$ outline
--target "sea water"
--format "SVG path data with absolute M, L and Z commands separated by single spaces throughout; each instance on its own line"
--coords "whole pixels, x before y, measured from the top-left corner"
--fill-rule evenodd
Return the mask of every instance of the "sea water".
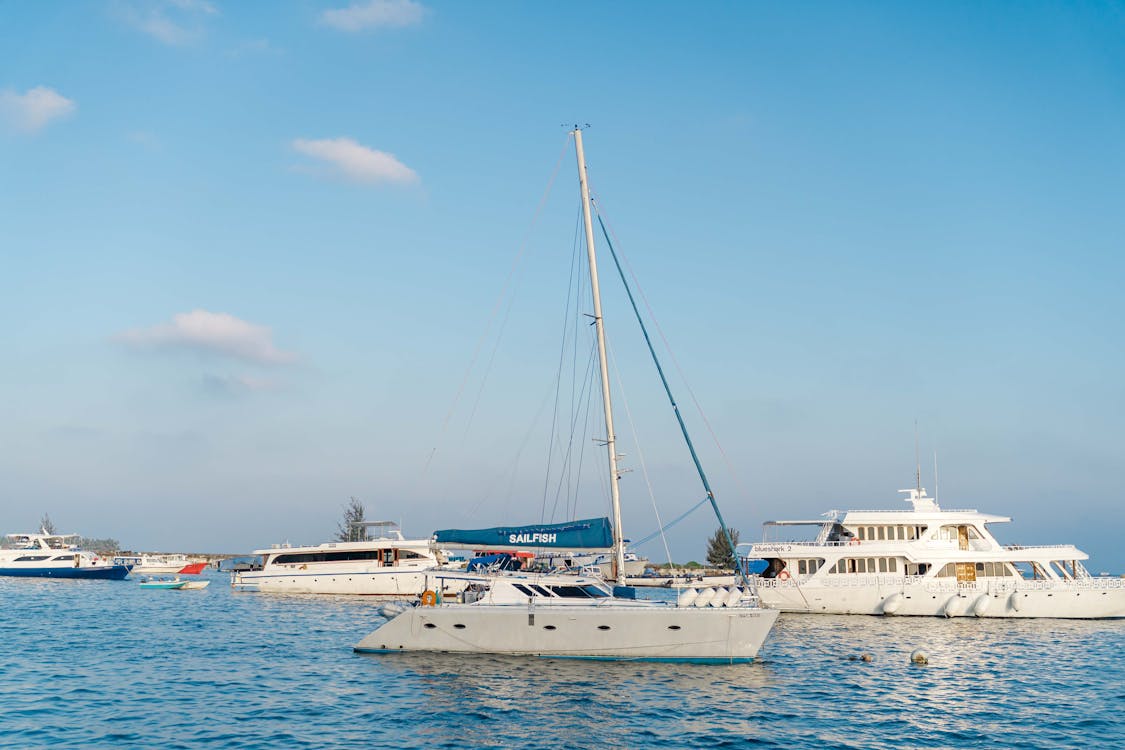
M 135 580 L 112 582 L 0 579 L 0 746 L 15 748 L 273 748 L 680 747 L 996 748 L 1125 747 L 1125 621 L 1001 620 L 782 615 L 756 663 L 736 667 L 419 654 L 356 655 L 351 646 L 382 622 L 373 599 L 232 592 L 224 575 L 210 572 L 211 587 L 197 591 L 141 590 Z M 929 654 L 929 665 L 911 664 L 909 654 L 920 647 Z

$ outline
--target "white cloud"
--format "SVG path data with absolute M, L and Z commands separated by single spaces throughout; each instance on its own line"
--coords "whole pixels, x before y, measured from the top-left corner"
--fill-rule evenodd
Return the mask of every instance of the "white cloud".
M 10 90 L 0 91 L 0 117 L 12 128 L 26 132 L 36 132 L 53 120 L 72 114 L 77 107 L 75 103 L 49 87 L 39 86 L 20 94 Z
M 324 10 L 321 14 L 319 20 L 321 24 L 346 32 L 358 32 L 366 29 L 385 28 L 400 28 L 420 24 L 428 10 L 419 3 L 409 0 L 370 0 L 364 3 L 357 3 L 344 8 Z
M 292 142 L 292 146 L 297 152 L 322 161 L 330 165 L 334 173 L 351 181 L 370 184 L 381 183 L 413 184 L 419 182 L 419 177 L 413 170 L 403 164 L 392 154 L 367 147 L 348 138 L 315 140 L 297 139 Z
M 295 354 L 278 349 L 273 345 L 271 328 L 247 322 L 226 313 L 213 313 L 202 309 L 173 316 L 172 322 L 151 327 L 127 331 L 116 337 L 121 342 L 139 348 L 187 348 L 220 354 L 261 364 L 272 365 L 290 363 L 296 360 Z
M 181 46 L 197 41 L 204 33 L 203 19 L 218 13 L 217 7 L 206 0 L 133 0 L 133 2 L 123 3 L 118 6 L 119 14 L 123 21 L 134 28 L 168 45 Z
M 275 389 L 278 384 L 272 380 L 243 375 L 224 375 L 208 374 L 203 377 L 203 384 L 206 390 L 212 393 L 230 396 L 237 396 L 252 392 L 265 391 Z

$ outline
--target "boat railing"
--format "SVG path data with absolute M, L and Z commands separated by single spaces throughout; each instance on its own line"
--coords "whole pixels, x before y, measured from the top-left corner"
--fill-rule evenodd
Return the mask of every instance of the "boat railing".
M 1074 550 L 1073 545 L 1059 545 L 1005 545 L 1004 549 L 1008 551 L 1035 550 L 1047 550 L 1051 549 L 1064 550 Z
M 884 509 L 851 509 L 846 512 L 847 514 L 860 513 L 897 514 L 915 515 L 917 511 L 913 509 Z M 943 509 L 933 511 L 942 514 L 955 513 L 978 513 L 978 509 Z
M 1014 577 L 992 578 L 980 578 L 975 581 L 961 582 L 953 578 L 927 578 L 923 576 L 911 576 L 888 574 L 865 575 L 861 574 L 831 575 L 817 580 L 814 585 L 818 587 L 835 588 L 902 587 L 924 585 L 925 590 L 934 593 L 946 592 L 951 593 L 965 589 L 980 589 L 986 587 L 992 591 L 1072 589 L 1093 590 L 1105 590 L 1125 588 L 1125 578 L 1092 577 L 1064 580 L 1042 579 L 1027 579 Z M 756 577 L 753 584 L 760 588 L 787 588 L 809 584 L 809 576 L 798 576 L 786 579 Z

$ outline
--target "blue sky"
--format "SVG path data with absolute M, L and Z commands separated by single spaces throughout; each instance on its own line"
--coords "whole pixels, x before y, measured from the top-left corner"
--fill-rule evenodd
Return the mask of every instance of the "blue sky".
M 542 406 L 554 387 L 577 206 L 573 154 L 566 152 L 540 212 L 539 205 L 568 139 L 561 122 L 593 123 L 585 138 L 593 187 L 680 366 L 673 379 L 729 522 L 754 539 L 763 519 L 813 516 L 831 508 L 900 507 L 895 490 L 913 484 L 915 420 L 921 437 L 924 483 L 932 487 L 932 453 L 938 453 L 941 502 L 1014 516 L 1002 539 L 1027 543 L 1072 542 L 1093 554 L 1092 570 L 1125 570 L 1117 529 L 1122 520 L 1125 306 L 1122 302 L 1125 150 L 1125 8 L 1119 3 L 826 4 L 265 2 L 91 0 L 71 3 L 0 3 L 0 300 L 6 360 L 0 372 L 0 506 L 7 531 L 28 531 L 46 511 L 63 527 L 137 548 L 237 552 L 278 541 L 323 542 L 351 494 L 417 535 L 439 528 L 539 520 L 548 444 Z M 606 293 L 606 320 L 637 433 L 621 416 L 626 531 L 639 538 L 656 526 L 639 459 L 642 455 L 666 519 L 702 497 L 618 292 Z M 715 522 L 701 509 L 670 535 L 673 557 L 699 559 Z M 593 479 L 576 503 L 582 516 L 605 512 L 601 486 Z M 589 478 L 605 457 L 588 448 Z M 719 443 L 693 407 L 689 385 Z

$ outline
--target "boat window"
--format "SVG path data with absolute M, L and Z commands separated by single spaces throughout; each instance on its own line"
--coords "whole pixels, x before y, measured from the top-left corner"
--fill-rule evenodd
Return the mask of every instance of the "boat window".
M 408 559 L 425 559 L 425 556 L 409 550 L 401 549 L 398 552 L 398 557 L 400 561 Z
M 886 573 L 888 564 L 887 558 L 879 558 L 879 572 Z
M 551 594 L 548 590 L 541 586 L 533 584 L 528 584 L 531 589 L 543 596 L 549 597 Z
M 798 574 L 807 574 L 807 564 L 806 560 L 798 560 Z
M 590 585 L 582 587 L 586 594 L 592 598 L 605 598 L 609 596 L 606 592 L 596 586 Z
M 40 561 L 48 559 L 50 555 L 44 555 L 40 556 L 23 556 L 15 559 L 16 562 L 21 562 Z
M 590 596 L 583 587 L 573 586 L 550 586 L 548 587 L 555 595 L 565 598 L 587 598 Z
M 857 535 L 859 540 L 866 540 L 866 531 L 864 527 L 859 527 L 857 530 L 858 534 Z
M 888 562 L 888 566 L 889 572 L 897 572 L 897 558 L 889 558 Z
M 522 593 L 530 597 L 536 596 L 536 593 L 529 588 L 523 585 L 518 583 L 514 583 L 513 586 Z
M 886 528 L 882 526 L 878 528 L 878 540 L 885 540 Z
M 331 551 L 323 552 L 278 554 L 272 560 L 274 564 L 294 564 L 324 562 L 380 560 L 380 550 L 346 550 L 344 551 Z
M 55 561 L 74 561 L 74 555 L 63 555 L 61 556 L 57 556 L 52 559 Z
M 557 629 L 556 626 L 552 625 L 545 625 L 544 628 L 545 630 L 552 631 Z
M 956 563 L 948 563 L 937 573 L 938 577 L 956 577 Z

